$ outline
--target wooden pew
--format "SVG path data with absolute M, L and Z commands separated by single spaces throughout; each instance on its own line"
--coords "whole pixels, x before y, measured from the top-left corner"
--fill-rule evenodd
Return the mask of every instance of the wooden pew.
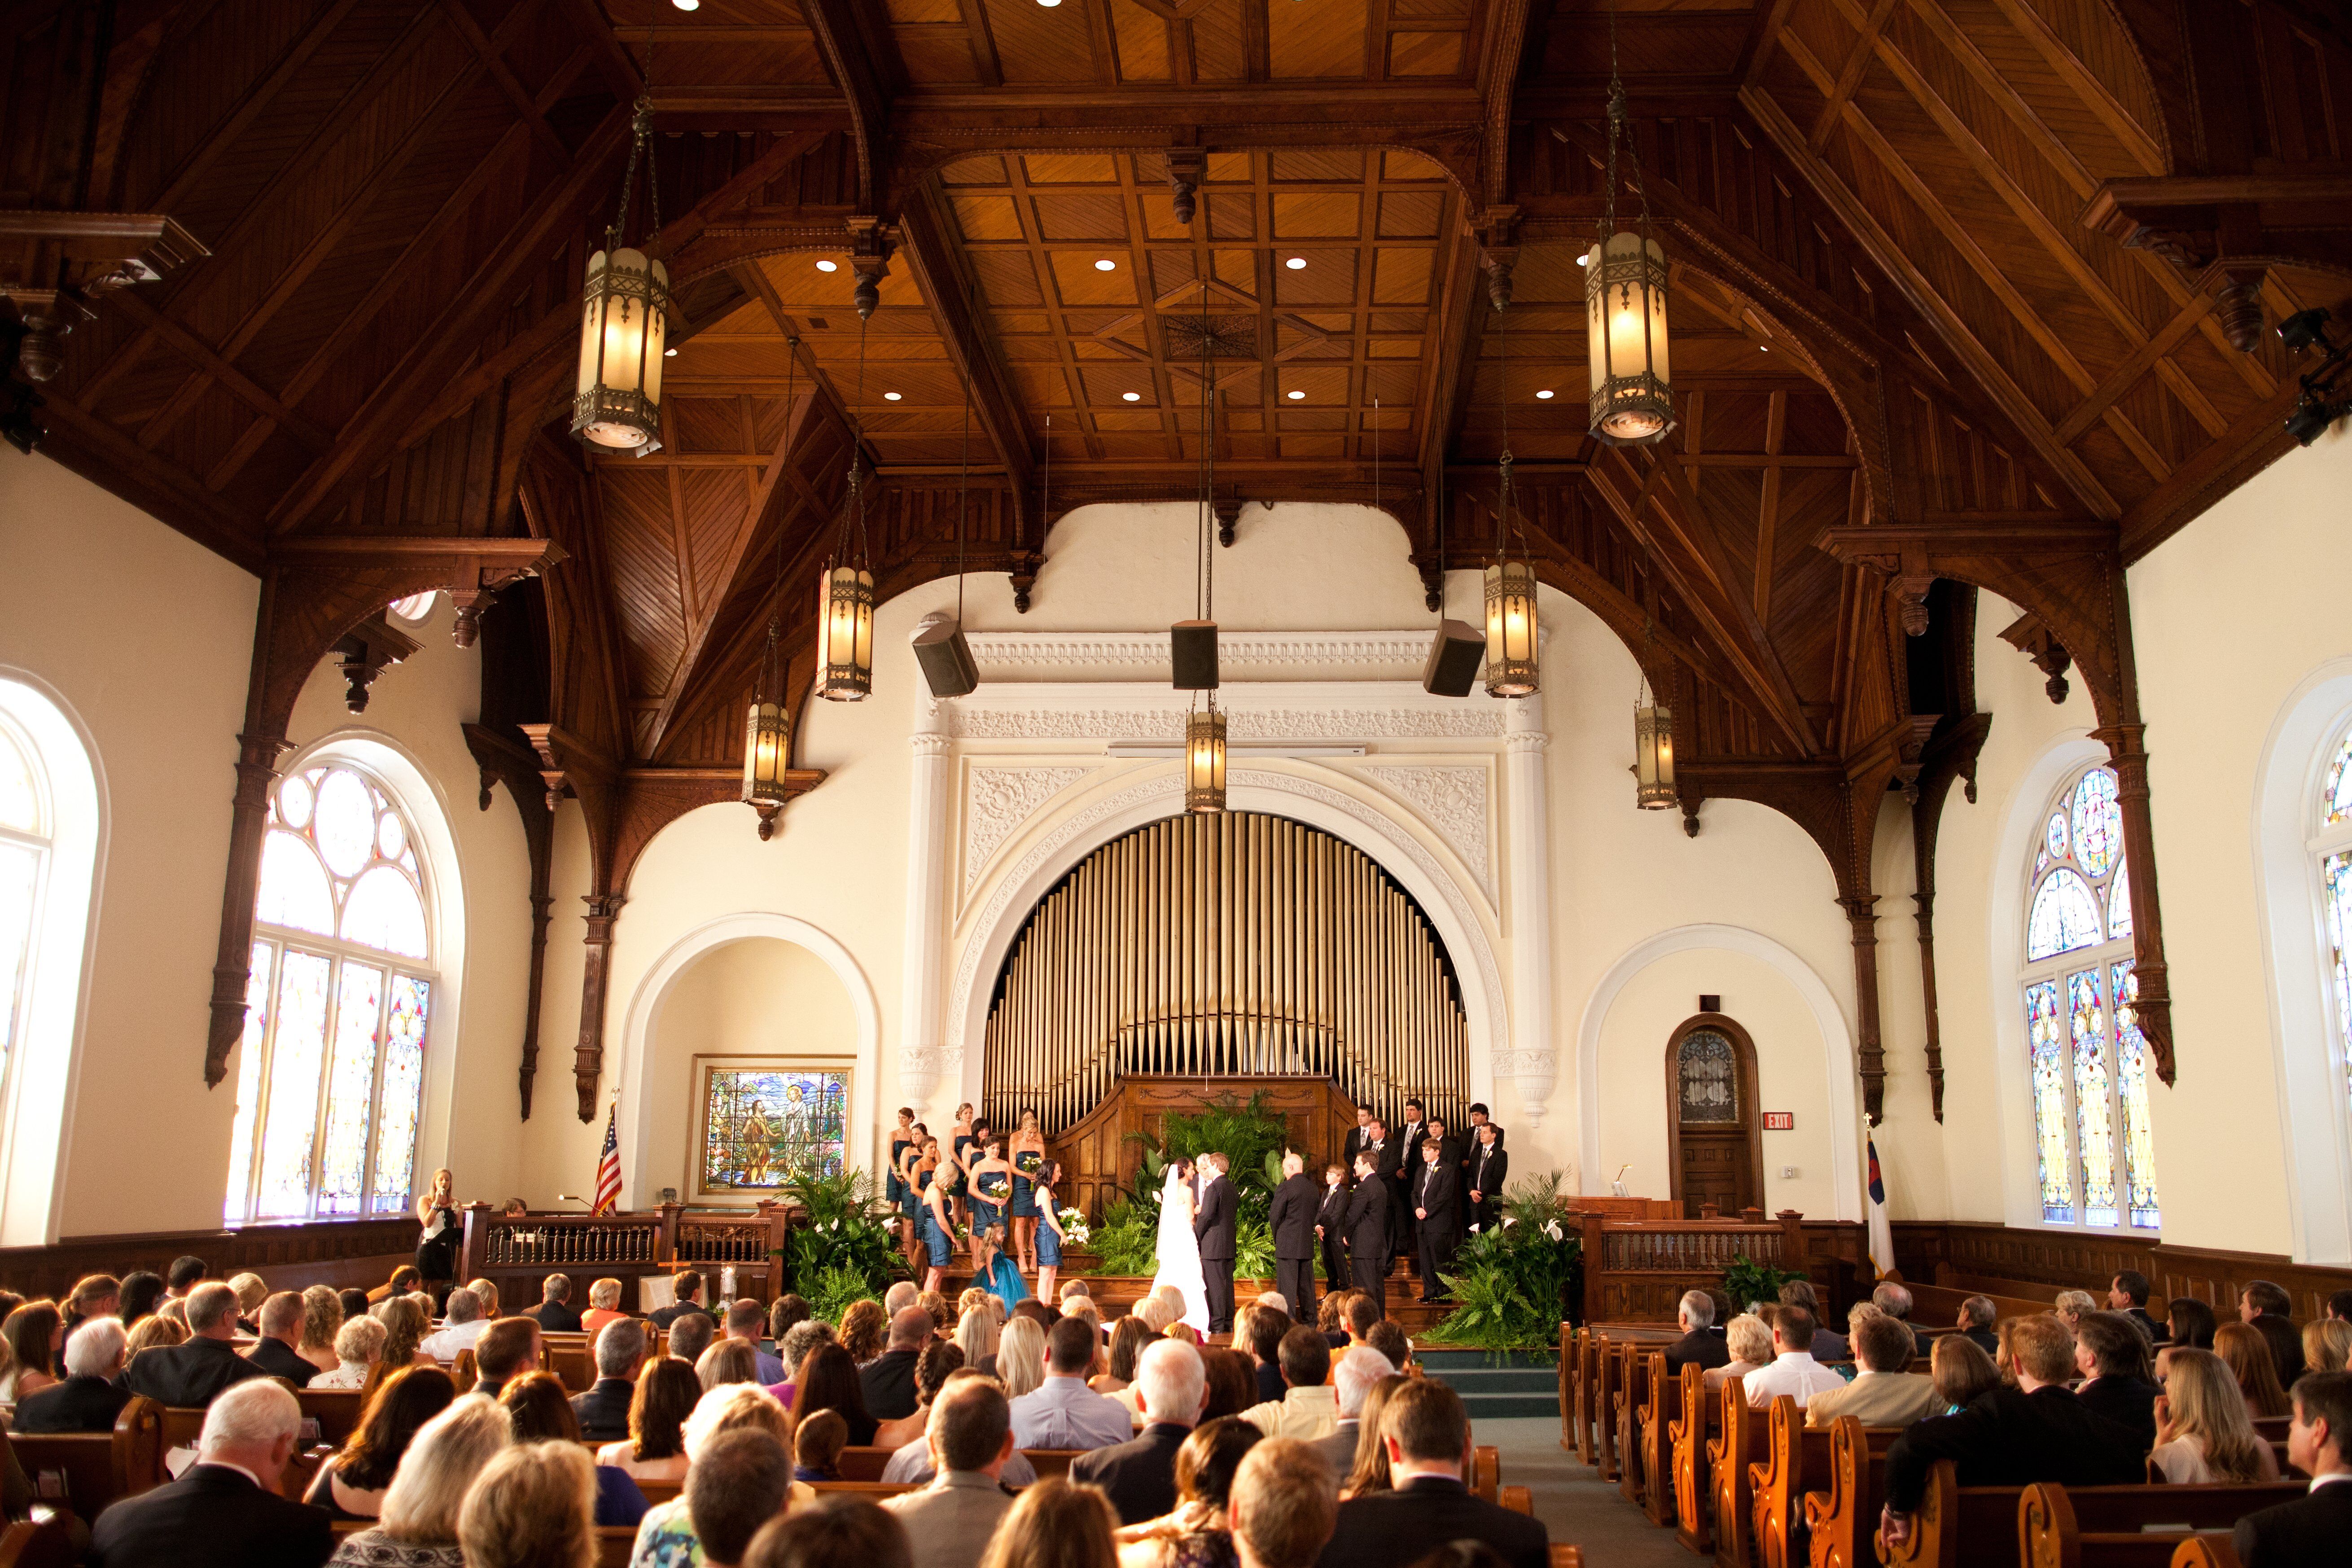
M 67 1516 L 53 1510 L 37 1510 L 35 1518 L 8 1523 L 0 1533 L 0 1568 L 68 1568 L 76 1560 Z
M 1646 1355 L 1643 1380 L 1644 1397 L 1633 1416 L 1633 1451 L 1627 1461 L 1628 1469 L 1639 1471 L 1643 1506 L 1651 1523 L 1663 1528 L 1674 1525 L 1679 1507 L 1672 1466 L 1672 1450 L 1667 1430 L 1671 1415 L 1679 1410 L 1681 1393 L 1680 1378 L 1667 1375 L 1664 1351 L 1652 1351 Z
M 2191 1535 L 2177 1547 L 2169 1568 L 2241 1568 L 2241 1563 L 2234 1551 L 2234 1542 L 2231 1535 Z
M 1618 1383 L 1614 1396 L 1614 1457 L 1620 1468 L 1619 1489 L 1625 1500 L 1638 1505 L 1643 1501 L 1644 1476 L 1637 1446 L 1636 1415 L 1645 1403 L 1654 1361 L 1662 1372 L 1663 1361 L 1640 1344 L 1625 1344 L 1618 1352 Z
M 1667 1426 L 1677 1540 L 1688 1550 L 1705 1556 L 1713 1551 L 1712 1511 L 1707 1456 L 1708 1441 L 1717 1428 L 1719 1402 L 1708 1398 L 1704 1385 L 1705 1370 L 1693 1364 L 1685 1366 L 1675 1381 L 1674 1394 L 1677 1415 Z
M 1600 1336 L 1589 1327 L 1578 1330 L 1572 1384 L 1573 1410 L 1570 1416 L 1575 1451 L 1583 1463 L 1598 1466 L 1598 1440 L 1593 1415 Z
M 1533 1515 L 1532 1493 L 1530 1488 L 1513 1486 L 1500 1488 L 1498 1494 L 1499 1506 L 1529 1516 Z
M 1808 1490 L 1803 1497 L 1803 1517 L 1811 1535 L 1810 1555 L 1812 1568 L 1874 1568 L 1877 1559 L 1873 1542 L 1882 1509 L 1885 1453 L 1901 1428 L 1865 1428 L 1855 1417 L 1843 1416 L 1828 1426 L 1827 1490 Z M 1808 1463 L 1805 1474 L 1809 1479 L 1821 1473 Z
M 1555 1542 L 1550 1542 L 1549 1548 L 1549 1568 L 1584 1568 L 1583 1550 L 1580 1545 Z M 2228 1568 L 2237 1568 L 2233 1562 Z
M 1595 1347 L 1592 1394 L 1593 1425 L 1596 1436 L 1595 1462 L 1602 1481 L 1619 1480 L 1619 1466 L 1614 1414 L 1620 1352 L 1604 1334 L 1599 1337 Z
M 1882 1562 L 1889 1568 L 1948 1568 L 1985 1561 L 1984 1542 L 2000 1542 L 2001 1562 L 2026 1546 L 2023 1523 L 2025 1488 L 1960 1488 L 1951 1461 L 1939 1461 L 1932 1469 L 1908 1540 L 1898 1549 L 1879 1541 Z M 2136 1531 L 2144 1523 L 2206 1531 L 2229 1529 L 2242 1513 L 2306 1495 L 2305 1483 L 2283 1482 L 2249 1486 L 2139 1486 L 2067 1489 L 2067 1500 L 2079 1529 L 2103 1534 Z
M 64 1496 L 53 1500 L 67 1504 L 83 1521 L 94 1521 L 100 1510 L 117 1498 L 137 1494 L 163 1482 L 162 1417 L 163 1407 L 142 1396 L 134 1396 L 120 1414 L 110 1434 L 11 1435 L 8 1440 L 24 1472 L 39 1497 L 44 1471 L 62 1474 Z
M 682 1493 L 682 1481 L 661 1481 L 647 1479 L 640 1479 L 635 1482 L 650 1506 L 676 1500 Z
M 1040 1480 L 1057 1478 L 1066 1478 L 1074 1460 L 1087 1451 L 1083 1450 L 1023 1450 Z
M 2070 1568 L 2166 1568 L 2186 1531 L 2227 1534 L 2243 1514 L 2306 1494 L 2305 1483 L 2291 1483 L 2183 1487 L 2166 1486 L 2069 1489 L 2053 1483 L 2030 1486 L 2021 1490 L 2017 1524 L 2022 1562 L 2066 1565 Z
M 1577 1449 L 1573 1413 L 1579 1386 L 1576 1356 L 1577 1344 L 1583 1332 L 1574 1325 L 1564 1321 L 1559 1325 L 1558 1350 L 1558 1382 L 1561 1425 L 1560 1447 L 1572 1452 Z
M 478 1380 L 475 1351 L 470 1345 L 458 1350 L 448 1370 L 456 1386 L 457 1393 L 461 1395 L 470 1391 Z
M 1790 1395 L 1776 1395 L 1769 1411 L 1765 1453 L 1749 1466 L 1755 1562 L 1762 1568 L 1794 1568 L 1799 1560 L 1796 1526 L 1801 1522 L 1806 1459 L 1811 1458 L 1817 1474 L 1827 1463 L 1826 1432 L 1806 1430 L 1802 1412 Z
M 895 1450 L 877 1447 L 845 1447 L 841 1452 L 837 1467 L 842 1480 L 879 1482 L 888 1460 Z
M 593 1385 L 595 1375 L 592 1349 L 588 1337 L 583 1334 L 548 1334 L 542 1336 L 541 1363 L 542 1368 L 557 1376 L 571 1394 L 584 1394 Z
M 1755 1568 L 1750 1469 L 1769 1438 L 1769 1414 L 1748 1407 L 1742 1378 L 1735 1376 L 1725 1379 L 1718 1391 L 1718 1431 L 1708 1446 L 1715 1559 L 1720 1568 Z
M 919 1486 L 890 1483 L 840 1480 L 810 1483 L 820 1495 L 839 1495 L 861 1497 L 876 1501 L 921 1489 Z
M 1479 1446 L 1474 1448 L 1470 1489 L 1474 1495 L 1488 1502 L 1496 1502 L 1499 1487 L 1499 1449 L 1493 1446 Z M 1040 1470 L 1041 1479 L 1045 1472 Z
M 363 1412 L 360 1390 L 305 1389 L 296 1392 L 302 1415 L 319 1422 L 318 1442 L 340 1447 L 358 1427 Z

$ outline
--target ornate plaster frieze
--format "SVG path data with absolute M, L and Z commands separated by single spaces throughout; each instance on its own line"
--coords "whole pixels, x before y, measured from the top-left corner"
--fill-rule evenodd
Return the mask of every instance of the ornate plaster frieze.
M 1230 666 L 1279 665 L 1313 667 L 1326 672 L 1335 668 L 1410 665 L 1417 667 L 1428 653 L 1431 633 L 1427 630 L 1275 632 L 1221 629 L 1218 639 L 1221 663 Z M 1169 635 L 1166 631 L 1036 633 L 1008 631 L 967 633 L 975 660 L 983 671 L 1037 667 L 1102 670 L 1115 667 L 1146 665 L 1165 668 L 1170 656 Z
M 1490 784 L 1488 770 L 1481 765 L 1367 765 L 1359 771 L 1412 808 L 1470 869 L 1491 907 L 1496 898 L 1490 843 Z
M 967 770 L 962 856 L 965 895 L 969 895 L 998 847 L 1047 801 L 1081 778 L 1089 769 L 1075 766 L 1010 766 L 975 765 Z

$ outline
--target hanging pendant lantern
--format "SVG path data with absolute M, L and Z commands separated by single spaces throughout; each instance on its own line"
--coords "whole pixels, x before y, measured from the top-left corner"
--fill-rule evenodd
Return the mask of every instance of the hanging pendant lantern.
M 836 558 L 820 576 L 817 696 L 835 701 L 862 701 L 872 690 L 874 577 L 864 566 Z M 851 505 L 862 515 L 862 500 L 853 458 Z
M 1213 813 L 1226 810 L 1227 718 L 1212 706 L 1192 712 L 1188 718 L 1185 752 L 1186 810 L 1192 813 Z
M 772 837 L 774 821 L 787 801 L 786 779 L 791 744 L 790 717 L 779 701 L 756 694 L 747 719 L 744 773 L 740 800 L 753 806 L 759 815 L 759 837 L 764 842 Z
M 620 208 L 603 249 L 593 255 L 587 266 L 572 432 L 588 445 L 643 456 L 659 449 L 660 400 L 669 303 L 667 274 L 663 263 L 624 243 L 637 166 L 646 162 L 655 231 L 659 232 L 658 197 L 648 151 L 651 131 L 650 100 L 641 97 L 636 107 L 630 157 L 624 178 Z
M 1636 805 L 1642 810 L 1673 809 L 1680 803 L 1675 779 L 1672 715 L 1669 709 L 1653 702 L 1635 709 L 1635 750 Z
M 1618 232 L 1589 250 L 1585 270 L 1591 433 L 1609 445 L 1641 445 L 1660 441 L 1675 425 L 1667 323 L 1667 267 L 1662 247 L 1639 233 Z
M 1485 574 L 1486 631 L 1484 679 L 1490 695 L 1509 699 L 1532 695 L 1538 689 L 1537 594 L 1536 580 L 1529 563 L 1505 559 L 1489 565 Z

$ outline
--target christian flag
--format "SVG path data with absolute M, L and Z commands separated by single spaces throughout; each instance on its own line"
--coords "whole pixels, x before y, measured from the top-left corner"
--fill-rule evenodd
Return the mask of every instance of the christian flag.
M 1895 1273 L 1894 1247 L 1886 1203 L 1885 1190 L 1879 1160 L 1873 1137 L 1868 1139 L 1868 1181 L 1867 1251 L 1877 1278 L 1885 1278 Z
M 615 1212 L 618 1208 L 622 1187 L 621 1167 L 617 1138 L 617 1102 L 608 1110 L 608 1124 L 598 1163 L 592 1212 L 599 1215 Z M 1875 1184 L 1874 1163 L 1874 1189 Z

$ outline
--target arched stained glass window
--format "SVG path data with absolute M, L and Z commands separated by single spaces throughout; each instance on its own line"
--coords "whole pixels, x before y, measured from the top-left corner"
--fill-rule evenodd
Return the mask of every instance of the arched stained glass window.
M 1702 1028 L 1688 1033 L 1678 1048 L 1677 1062 L 1679 1116 L 1683 1124 L 1735 1123 L 1740 1120 L 1737 1060 L 1732 1042 L 1719 1030 Z
M 2158 1229 L 2160 1221 L 2148 1112 L 2147 1045 L 2137 1021 L 2131 919 L 2116 777 L 2096 765 L 2069 778 L 2054 795 L 2036 832 L 2027 926 L 2023 991 L 2041 1215 L 2047 1223 L 2107 1228 Z
M 30 739 L 0 716 L 0 1082 L 21 1041 L 26 994 L 29 988 L 40 901 L 52 840 L 46 784 Z
M 332 763 L 289 774 L 273 791 L 263 852 L 226 1215 L 230 1222 L 362 1216 L 407 1211 L 414 1172 L 425 1036 L 436 979 L 422 872 L 403 806 L 380 782 L 346 763 Z
M 2352 731 L 2340 740 L 2326 772 L 2318 803 L 2319 831 L 2310 842 L 2316 857 L 2327 940 L 2326 968 L 2330 980 L 2336 1033 L 2336 1058 L 2347 1073 L 2347 1089 L 2352 1089 Z

